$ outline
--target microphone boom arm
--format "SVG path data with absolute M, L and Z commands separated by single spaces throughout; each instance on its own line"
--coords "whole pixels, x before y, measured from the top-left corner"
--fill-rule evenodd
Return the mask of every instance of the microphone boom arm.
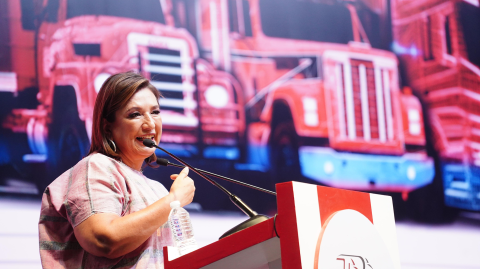
M 265 189 L 246 183 L 233 179 L 223 176 L 206 171 L 199 169 L 196 170 L 200 172 L 202 172 L 201 173 L 215 177 L 234 183 L 247 187 L 264 192 L 270 194 L 275 195 L 276 197 L 276 192 L 275 192 Z M 186 167 L 184 166 L 169 162 L 168 160 L 164 159 L 167 162 L 160 164 L 162 165 L 169 166 L 173 166 L 178 168 L 182 168 Z M 157 161 L 157 165 L 161 163 Z
M 199 171 L 195 168 L 179 158 L 173 154 L 169 152 L 155 144 L 154 140 L 148 139 L 144 139 L 143 144 L 148 147 L 154 147 L 159 149 L 166 153 L 173 158 L 179 162 L 183 164 L 192 170 L 203 178 L 219 188 L 225 193 L 227 194 L 232 202 L 249 217 L 252 218 L 257 217 L 258 213 L 254 211 L 247 205 L 238 197 L 230 192 L 222 186 Z

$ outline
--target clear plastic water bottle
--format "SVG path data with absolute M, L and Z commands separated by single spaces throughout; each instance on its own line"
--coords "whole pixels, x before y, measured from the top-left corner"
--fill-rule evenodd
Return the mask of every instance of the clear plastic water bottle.
M 174 201 L 170 203 L 171 210 L 168 218 L 168 222 L 170 226 L 172 233 L 174 245 L 179 251 L 179 255 L 182 256 L 199 248 L 194 237 L 193 228 L 190 220 L 189 213 L 185 209 L 181 207 L 179 201 Z

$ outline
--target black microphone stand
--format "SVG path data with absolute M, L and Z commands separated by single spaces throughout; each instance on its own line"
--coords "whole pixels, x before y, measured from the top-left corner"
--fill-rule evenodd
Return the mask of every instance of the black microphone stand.
M 259 214 L 253 210 L 247 205 L 238 197 L 230 192 L 222 186 L 215 181 L 200 172 L 195 168 L 179 158 L 173 154 L 169 152 L 155 144 L 154 140 L 148 139 L 144 139 L 143 142 L 144 145 L 151 148 L 154 147 L 159 149 L 166 153 L 173 158 L 179 162 L 183 164 L 209 182 L 216 186 L 229 196 L 230 200 L 243 212 L 249 217 L 249 219 L 241 223 L 224 233 L 220 238 L 221 239 L 234 233 L 269 219 L 267 216 Z
M 216 174 L 203 170 L 197 168 L 196 170 L 205 175 L 207 175 L 222 179 L 240 185 L 247 187 L 270 194 L 271 194 L 276 196 L 276 192 L 275 192 L 265 189 L 246 183 L 233 179 L 220 175 Z M 184 166 L 169 162 L 167 159 L 161 158 L 157 158 L 157 159 L 156 163 L 163 166 L 173 166 L 182 169 L 186 167 Z

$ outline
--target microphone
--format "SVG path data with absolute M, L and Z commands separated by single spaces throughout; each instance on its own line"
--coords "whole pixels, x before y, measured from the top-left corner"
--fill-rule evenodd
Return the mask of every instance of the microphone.
M 160 149 L 179 162 L 183 164 L 200 176 L 211 183 L 216 186 L 229 196 L 230 200 L 241 210 L 249 217 L 249 219 L 241 223 L 224 233 L 219 239 L 221 239 L 232 234 L 257 224 L 264 221 L 268 220 L 267 216 L 259 214 L 246 205 L 240 198 L 230 192 L 222 186 L 215 181 L 211 179 L 207 176 L 173 154 L 155 144 L 154 140 L 148 139 L 144 139 L 143 144 L 148 147 L 152 148 L 154 147 Z
M 198 171 L 206 175 L 209 175 L 215 177 L 234 183 L 247 187 L 264 192 L 270 194 L 275 195 L 276 197 L 276 192 L 275 192 L 265 189 L 246 183 L 236 180 L 223 176 L 206 171 L 197 168 Z M 185 168 L 185 166 L 180 165 L 169 162 L 169 160 L 162 158 L 157 158 L 156 163 L 163 166 L 173 166 L 179 168 Z

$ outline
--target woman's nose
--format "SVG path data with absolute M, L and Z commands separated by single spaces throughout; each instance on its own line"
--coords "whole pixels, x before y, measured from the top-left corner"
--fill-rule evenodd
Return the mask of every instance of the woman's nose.
M 144 128 L 153 129 L 155 128 L 155 124 L 154 120 L 150 114 L 147 114 L 145 118 L 145 120 L 143 126 Z

